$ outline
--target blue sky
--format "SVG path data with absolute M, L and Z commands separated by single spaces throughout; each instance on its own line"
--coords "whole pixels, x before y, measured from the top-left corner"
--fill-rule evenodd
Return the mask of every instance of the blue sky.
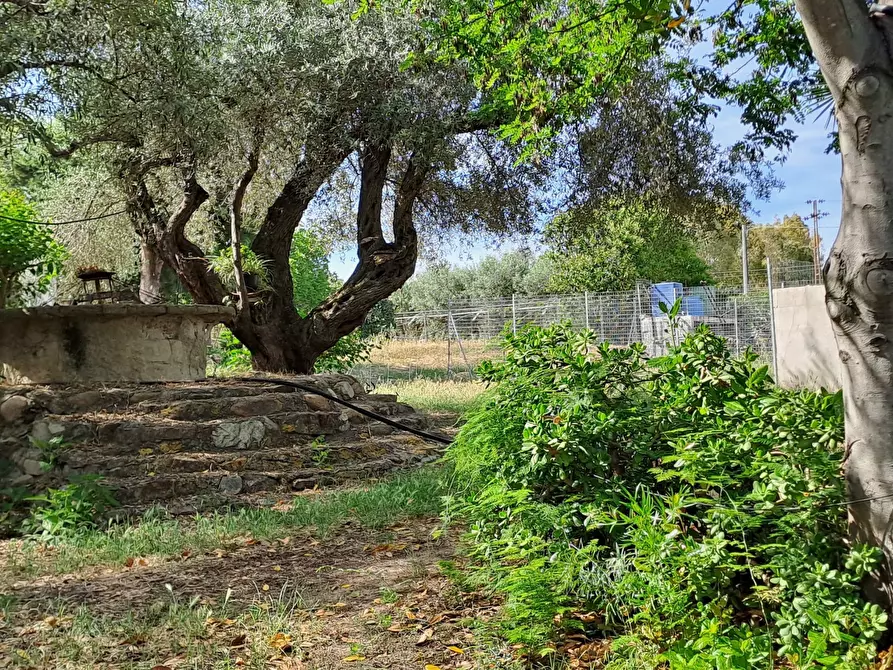
M 841 202 L 840 185 L 840 157 L 835 154 L 825 154 L 828 143 L 827 115 L 816 119 L 810 118 L 803 124 L 790 125 L 799 137 L 782 163 L 776 167 L 776 175 L 784 184 L 783 188 L 774 192 L 768 201 L 753 201 L 754 212 L 750 216 L 757 223 L 770 223 L 777 217 L 797 213 L 805 219 L 813 208 L 806 202 L 815 199 L 823 199 L 820 210 L 828 213 L 818 224 L 823 249 L 826 254 L 837 232 Z M 508 240 L 501 244 L 476 240 L 451 239 L 441 241 L 447 245 L 440 255 L 456 265 L 465 265 L 489 255 L 517 248 L 525 243 L 521 240 Z M 745 134 L 737 110 L 727 106 L 722 109 L 714 121 L 714 137 L 719 145 L 730 146 Z M 350 274 L 356 261 L 355 249 L 349 249 L 332 255 L 330 269 L 344 280 Z M 422 260 L 418 269 L 425 267 Z

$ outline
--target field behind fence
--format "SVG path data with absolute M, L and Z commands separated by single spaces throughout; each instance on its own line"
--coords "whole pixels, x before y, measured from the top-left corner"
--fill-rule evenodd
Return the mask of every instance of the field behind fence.
M 474 369 L 481 361 L 501 357 L 499 342 L 502 332 L 519 329 L 529 324 L 543 326 L 569 322 L 575 329 L 592 329 L 599 341 L 606 341 L 616 346 L 627 346 L 634 342 L 644 342 L 652 356 L 665 353 L 675 338 L 703 324 L 725 338 L 736 352 L 751 348 L 768 364 L 773 360 L 773 339 L 768 275 L 753 273 L 750 288 L 745 292 L 741 286 L 704 286 L 684 287 L 667 283 L 657 285 L 641 284 L 635 289 L 624 291 L 554 295 L 455 299 L 438 309 L 396 314 L 394 332 L 373 353 L 370 361 L 354 368 L 353 373 L 366 382 L 379 383 L 395 380 L 421 378 L 472 378 Z M 771 285 L 775 288 L 807 285 L 815 282 L 812 263 L 773 267 Z M 670 328 L 669 320 L 660 310 L 658 303 L 672 304 L 675 299 L 680 299 L 682 309 L 675 330 Z

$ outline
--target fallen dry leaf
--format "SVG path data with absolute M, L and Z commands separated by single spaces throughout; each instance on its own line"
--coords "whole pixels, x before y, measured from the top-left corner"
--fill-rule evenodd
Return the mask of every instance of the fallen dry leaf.
M 448 646 L 447 649 L 455 654 L 465 654 L 464 650 L 456 646 Z
M 136 646 L 145 644 L 147 640 L 146 635 L 134 634 L 129 637 L 123 641 L 119 643 L 119 646 Z
M 150 670 L 172 670 L 169 666 L 163 665 L 155 665 L 157 666 L 153 666 Z
M 352 662 L 363 661 L 366 657 L 358 654 L 354 654 L 346 657 L 342 660 L 345 662 Z
M 433 635 L 433 629 L 427 627 L 422 633 L 418 640 L 416 641 L 416 645 L 421 645 L 425 644 L 430 641 Z
M 247 634 L 239 634 L 231 640 L 229 646 L 234 647 L 240 647 L 245 645 L 247 641 Z
M 425 670 L 442 670 L 439 666 L 431 664 L 426 664 L 425 666 Z
M 292 644 L 292 639 L 290 635 L 278 632 L 269 639 L 269 644 L 275 648 L 279 649 L 281 652 L 291 648 Z

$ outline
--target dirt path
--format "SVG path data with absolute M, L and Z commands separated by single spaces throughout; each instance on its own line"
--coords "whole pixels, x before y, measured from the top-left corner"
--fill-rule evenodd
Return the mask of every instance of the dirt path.
M 455 559 L 455 536 L 435 538 L 438 519 L 410 521 L 381 531 L 371 531 L 349 521 L 324 541 L 306 533 L 270 543 L 241 538 L 226 548 L 198 556 L 188 552 L 174 560 L 136 558 L 119 567 L 89 569 L 73 575 L 43 577 L 4 584 L 0 589 L 14 605 L 0 623 L 0 668 L 122 668 L 132 669 L 264 668 L 321 669 L 350 667 L 407 669 L 479 667 L 475 658 L 477 622 L 493 617 L 498 607 L 458 591 L 437 567 L 441 561 Z

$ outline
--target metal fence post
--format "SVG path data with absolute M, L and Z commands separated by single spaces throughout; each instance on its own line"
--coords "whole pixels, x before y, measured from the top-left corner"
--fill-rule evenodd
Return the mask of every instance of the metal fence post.
M 450 377 L 452 373 L 451 356 L 451 349 L 452 331 L 451 329 L 452 321 L 451 300 L 448 300 L 447 333 L 447 377 Z
M 770 327 L 771 341 L 771 348 L 773 375 L 774 381 L 778 384 L 777 339 L 776 334 L 773 287 L 772 268 L 771 261 L 767 256 L 766 260 L 767 276 L 767 281 L 769 296 Z
M 591 329 L 590 324 L 590 316 L 589 297 L 589 293 L 587 290 L 584 294 L 584 301 L 585 323 L 585 327 L 588 331 Z
M 738 301 L 736 296 L 733 299 L 734 327 L 735 337 L 735 350 L 736 356 L 740 355 L 740 334 L 739 330 L 738 307 Z
M 512 293 L 512 327 L 513 334 L 517 333 L 516 308 L 516 294 Z

